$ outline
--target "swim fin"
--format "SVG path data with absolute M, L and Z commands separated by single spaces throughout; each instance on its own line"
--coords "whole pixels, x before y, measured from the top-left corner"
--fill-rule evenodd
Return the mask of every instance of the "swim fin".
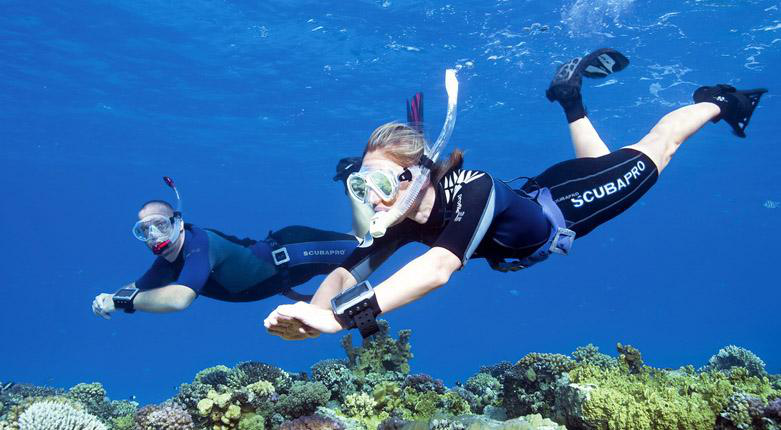
M 738 90 L 730 85 L 722 84 L 718 84 L 715 86 L 703 86 L 694 91 L 693 97 L 694 103 L 706 102 L 710 102 L 719 106 L 722 113 L 711 121 L 715 123 L 722 119 L 732 127 L 734 134 L 742 138 L 746 137 L 745 130 L 749 123 L 755 109 L 759 102 L 761 97 L 768 90 L 763 88 L 747 90 Z
M 546 96 L 550 102 L 565 100 L 580 96 L 582 79 L 583 76 L 594 79 L 601 78 L 622 70 L 629 65 L 629 61 L 622 53 L 610 48 L 603 48 L 592 52 L 584 57 L 578 57 L 560 66 L 557 71 L 549 87 L 546 91 Z

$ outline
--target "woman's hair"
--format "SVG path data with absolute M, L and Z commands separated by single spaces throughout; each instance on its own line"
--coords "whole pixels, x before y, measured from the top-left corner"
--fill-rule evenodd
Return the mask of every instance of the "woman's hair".
M 363 155 L 373 151 L 381 151 L 391 160 L 404 167 L 410 167 L 418 164 L 423 156 L 426 143 L 425 138 L 421 132 L 408 125 L 396 122 L 390 122 L 380 126 L 371 134 Z M 460 167 L 463 162 L 463 151 L 456 149 L 450 153 L 448 158 L 437 162 L 431 172 L 432 183 L 436 183 L 451 169 Z

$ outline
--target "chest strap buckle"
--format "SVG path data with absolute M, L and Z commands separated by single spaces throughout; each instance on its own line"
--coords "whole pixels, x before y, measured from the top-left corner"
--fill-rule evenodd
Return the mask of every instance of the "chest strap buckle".
M 272 258 L 275 265 L 279 266 L 286 263 L 290 261 L 290 258 L 286 248 L 282 247 L 271 252 Z
M 563 227 L 559 227 L 557 231 L 551 241 L 551 244 L 548 250 L 552 253 L 556 253 L 562 255 L 568 255 L 573 243 L 576 236 L 576 233 L 572 230 Z

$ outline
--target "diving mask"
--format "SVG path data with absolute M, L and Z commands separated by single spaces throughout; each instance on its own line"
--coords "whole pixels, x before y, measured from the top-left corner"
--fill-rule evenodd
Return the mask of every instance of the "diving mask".
M 350 174 L 347 180 L 348 189 L 351 198 L 363 203 L 369 203 L 369 190 L 374 191 L 382 201 L 387 202 L 393 201 L 398 193 L 400 181 L 411 179 L 411 173 L 406 169 L 402 173 L 398 175 L 387 169 L 367 170 L 363 170 Z
M 178 239 L 182 226 L 182 220 L 180 216 L 175 214 L 174 218 L 158 214 L 153 214 L 142 219 L 136 222 L 132 230 L 134 236 L 139 240 L 148 243 L 152 246 L 152 250 L 156 255 L 160 254 Z
M 182 209 L 182 203 L 180 195 L 173 180 L 169 176 L 164 176 L 163 179 L 166 185 L 175 192 L 177 201 L 177 207 L 171 218 L 160 214 L 155 214 L 145 217 L 134 224 L 132 231 L 133 235 L 139 240 L 148 243 L 151 247 L 154 254 L 159 255 L 166 251 L 178 239 L 183 227 L 183 221 L 181 213 Z

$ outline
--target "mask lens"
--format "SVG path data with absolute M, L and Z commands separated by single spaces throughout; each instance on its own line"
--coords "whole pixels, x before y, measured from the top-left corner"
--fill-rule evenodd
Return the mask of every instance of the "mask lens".
M 380 198 L 381 197 L 386 200 L 390 199 L 394 193 L 394 186 L 389 176 L 384 172 L 380 171 L 376 171 L 371 173 L 370 179 L 372 183 L 380 194 Z
M 349 187 L 350 191 L 353 195 L 353 196 L 359 200 L 364 200 L 366 196 L 366 181 L 362 177 L 352 173 L 348 179 Z

